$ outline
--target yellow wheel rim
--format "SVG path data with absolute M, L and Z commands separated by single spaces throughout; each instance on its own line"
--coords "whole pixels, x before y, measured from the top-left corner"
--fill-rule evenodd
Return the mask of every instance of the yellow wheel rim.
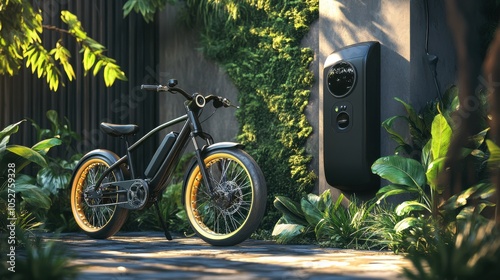
M 73 215 L 77 224 L 86 232 L 95 232 L 105 227 L 111 220 L 115 212 L 117 205 L 97 207 L 91 207 L 92 204 L 105 203 L 113 202 L 118 200 L 118 196 L 111 198 L 105 198 L 101 201 L 97 201 L 96 199 L 90 199 L 85 197 L 85 189 L 92 187 L 96 183 L 103 171 L 109 167 L 109 166 L 104 160 L 95 158 L 87 161 L 78 169 L 73 182 L 71 194 L 71 204 Z M 115 176 L 111 173 L 104 182 L 116 181 Z
M 188 179 L 185 196 L 187 214 L 192 225 L 198 233 L 208 238 L 215 240 L 220 240 L 229 238 L 237 233 L 243 226 L 247 222 L 253 206 L 254 196 L 254 189 L 249 172 L 241 161 L 233 155 L 225 153 L 216 153 L 207 157 L 205 161 L 209 175 L 217 197 L 215 200 L 209 198 L 207 189 L 203 181 L 202 175 L 198 166 L 193 171 Z

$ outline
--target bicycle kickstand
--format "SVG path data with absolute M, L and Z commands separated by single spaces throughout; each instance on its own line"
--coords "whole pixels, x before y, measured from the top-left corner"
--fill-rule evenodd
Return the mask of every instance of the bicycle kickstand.
M 164 231 L 165 236 L 167 240 L 172 240 L 172 237 L 169 231 L 168 230 L 168 223 L 166 222 L 165 221 L 162 216 L 160 210 L 157 199 L 154 203 L 158 217 Z

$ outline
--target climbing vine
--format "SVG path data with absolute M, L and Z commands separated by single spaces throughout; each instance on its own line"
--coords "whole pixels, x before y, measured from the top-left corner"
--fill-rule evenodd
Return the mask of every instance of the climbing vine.
M 239 91 L 239 102 L 242 108 L 236 112 L 240 125 L 238 140 L 246 145 L 246 149 L 256 160 L 263 170 L 268 186 L 268 202 L 270 206 L 275 196 L 285 194 L 297 200 L 304 194 L 312 190 L 316 176 L 308 167 L 311 159 L 305 148 L 307 138 L 313 131 L 306 118 L 304 111 L 308 103 L 313 79 L 309 66 L 313 59 L 312 49 L 300 47 L 301 40 L 309 30 L 309 26 L 318 16 L 318 0 L 228 0 L 224 1 L 206 0 L 186 0 L 188 19 L 196 19 L 190 23 L 202 28 L 201 45 L 205 56 L 218 62 L 227 72 Z M 276 216 L 269 212 L 266 223 L 273 223 Z

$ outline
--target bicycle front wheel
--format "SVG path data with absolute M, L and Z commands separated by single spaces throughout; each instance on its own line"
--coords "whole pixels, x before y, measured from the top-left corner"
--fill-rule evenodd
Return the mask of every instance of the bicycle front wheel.
M 235 245 L 245 240 L 257 229 L 265 212 L 267 191 L 264 177 L 257 163 L 245 152 L 239 149 L 232 148 L 215 150 L 208 153 L 205 157 L 204 161 L 207 168 L 208 178 L 213 188 L 211 193 L 204 182 L 200 167 L 195 164 L 190 170 L 185 183 L 185 206 L 189 222 L 196 233 L 207 243 L 218 246 L 228 246 Z

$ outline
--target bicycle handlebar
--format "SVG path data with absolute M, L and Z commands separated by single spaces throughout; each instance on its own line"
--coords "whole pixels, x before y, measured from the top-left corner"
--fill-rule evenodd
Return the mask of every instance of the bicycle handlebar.
M 182 94 L 187 100 L 192 100 L 196 98 L 199 94 L 197 93 L 190 95 L 182 89 L 175 87 L 177 84 L 177 80 L 171 79 L 168 84 L 168 86 L 158 85 L 141 85 L 141 90 L 153 91 L 158 92 L 170 92 L 174 94 L 177 92 Z M 232 107 L 239 108 L 239 106 L 232 105 L 230 101 L 226 98 L 220 96 L 212 95 L 208 95 L 203 98 L 207 101 L 213 101 L 213 106 L 216 108 L 223 107 L 227 108 L 228 107 Z

